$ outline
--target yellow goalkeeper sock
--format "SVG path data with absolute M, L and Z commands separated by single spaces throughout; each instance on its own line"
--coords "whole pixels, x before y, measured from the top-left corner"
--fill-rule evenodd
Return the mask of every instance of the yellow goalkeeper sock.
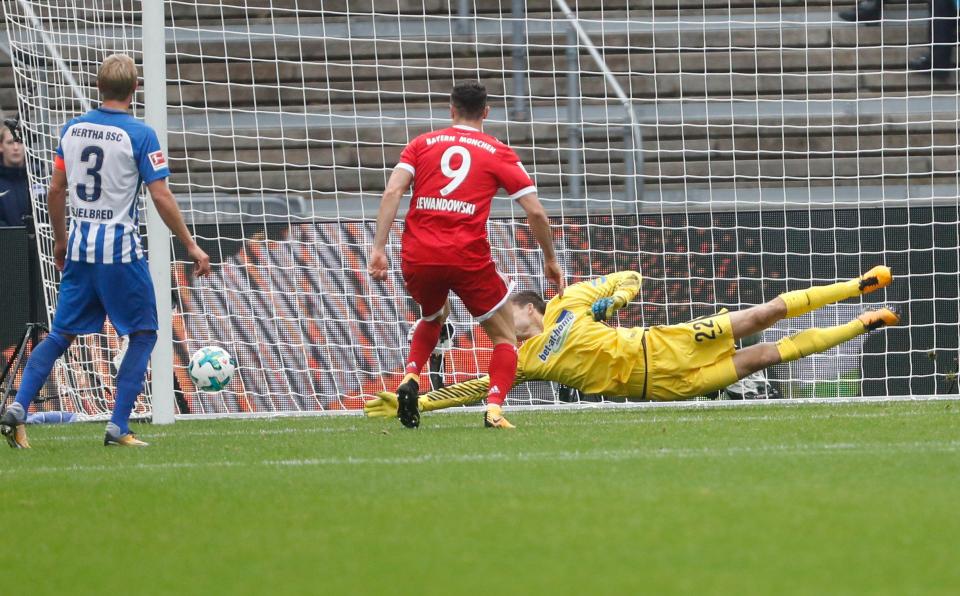
M 779 296 L 786 303 L 787 311 L 786 318 L 793 318 L 820 308 L 826 305 L 861 295 L 859 278 L 823 286 L 817 286 L 806 289 L 783 293 Z
M 790 362 L 809 355 L 827 350 L 852 339 L 866 332 L 865 324 L 859 319 L 855 319 L 846 324 L 828 328 L 812 328 L 782 339 L 776 343 L 782 362 Z

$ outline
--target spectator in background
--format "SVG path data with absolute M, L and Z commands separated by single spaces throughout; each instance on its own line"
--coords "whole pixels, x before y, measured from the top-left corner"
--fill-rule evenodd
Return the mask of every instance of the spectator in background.
M 22 143 L 15 140 L 12 133 L 7 127 L 3 126 L 0 130 L 0 226 L 23 226 L 23 218 L 30 210 L 30 200 L 28 178 L 25 163 L 25 153 Z
M 951 70 L 955 70 L 956 64 L 954 60 L 953 51 L 958 42 L 958 9 L 957 0 L 930 0 L 932 18 L 930 24 L 928 33 L 930 42 L 930 47 L 925 53 L 910 61 L 909 66 L 911 70 L 930 72 L 933 77 L 941 79 L 946 78 Z

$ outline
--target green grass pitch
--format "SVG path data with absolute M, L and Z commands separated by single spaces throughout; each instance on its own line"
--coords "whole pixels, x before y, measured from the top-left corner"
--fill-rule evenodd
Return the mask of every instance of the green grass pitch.
M 639 410 L 515 413 L 516 432 L 484 431 L 478 413 L 425 415 L 420 431 L 406 431 L 394 422 L 347 417 L 240 421 L 195 421 L 138 429 L 153 446 L 142 451 L 100 447 L 101 424 L 29 428 L 34 450 L 2 452 L 4 546 L 0 571 L 5 589 L 27 594 L 152 594 L 625 594 L 650 593 L 759 594 L 955 594 L 960 584 L 960 434 L 960 402 L 779 406 L 714 410 Z

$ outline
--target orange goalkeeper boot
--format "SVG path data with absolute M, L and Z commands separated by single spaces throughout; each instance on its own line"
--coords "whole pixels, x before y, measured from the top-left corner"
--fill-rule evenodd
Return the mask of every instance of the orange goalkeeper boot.
M 900 318 L 896 312 L 888 308 L 882 308 L 878 310 L 868 311 L 858 316 L 858 318 L 863 324 L 866 331 L 870 331 L 887 326 L 895 326 L 900 322 Z
M 893 275 L 891 269 L 883 265 L 879 265 L 874 267 L 864 274 L 859 277 L 859 290 L 861 294 L 867 294 L 887 286 L 893 281 Z

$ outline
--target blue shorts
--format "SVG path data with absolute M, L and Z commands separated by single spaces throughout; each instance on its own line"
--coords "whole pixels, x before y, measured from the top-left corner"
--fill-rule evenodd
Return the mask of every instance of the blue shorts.
M 156 301 L 146 259 L 140 259 L 129 263 L 100 264 L 71 261 L 66 262 L 60 285 L 58 303 L 52 327 L 61 334 L 78 335 L 101 332 L 107 315 L 119 335 L 128 335 L 134 332 L 158 329 Z

